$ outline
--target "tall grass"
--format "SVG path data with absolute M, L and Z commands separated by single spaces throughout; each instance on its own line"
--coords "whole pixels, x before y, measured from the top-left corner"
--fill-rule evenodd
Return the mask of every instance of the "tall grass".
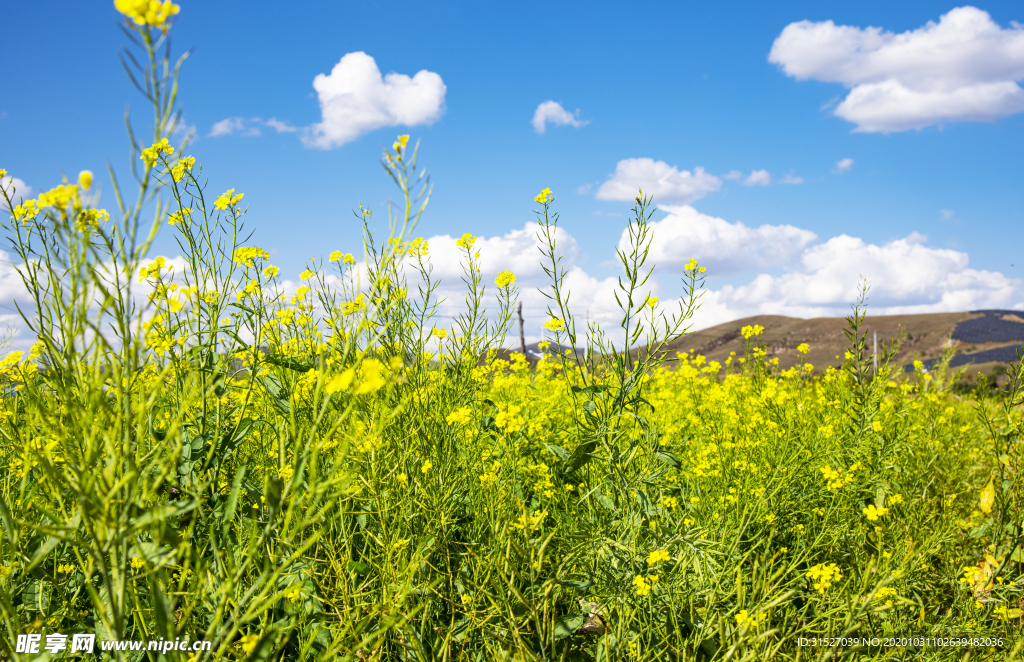
M 682 336 L 699 301 L 705 269 L 690 262 L 681 307 L 671 311 L 645 293 L 653 204 L 641 192 L 634 205 L 617 293 L 628 351 L 618 351 L 598 325 L 576 326 L 556 238 L 554 196 L 546 189 L 536 198 L 541 262 L 549 277 L 548 354 L 535 365 L 519 354 L 500 354 L 518 293 L 512 273 L 497 278 L 498 311 L 491 313 L 472 234 L 461 237 L 466 307 L 447 330 L 436 326 L 437 292 L 427 241 L 411 238 L 432 191 L 406 135 L 399 138 L 381 161 L 399 190 L 384 242 L 374 236 L 369 212 L 362 209 L 364 256 L 335 254 L 310 263 L 298 291 L 286 297 L 268 255 L 244 228 L 241 194 L 209 195 L 200 164 L 174 146 L 178 70 L 169 53 L 170 4 L 119 3 L 133 47 L 122 60 L 155 111 L 152 141 L 139 142 L 129 124 L 135 192 L 130 198 L 111 169 L 117 208 L 98 211 L 89 174 L 16 206 L 14 190 L 2 191 L 10 214 L 4 225 L 33 305 L 21 312 L 36 345 L 3 360 L 0 592 L 3 655 L 26 660 L 12 645 L 18 633 L 95 632 L 100 639 L 205 639 L 214 642 L 208 653 L 165 653 L 167 659 L 385 660 L 946 659 L 1019 659 L 1022 615 L 1021 369 L 1014 365 L 1006 398 L 955 396 L 949 371 L 903 373 L 886 358 L 872 371 L 862 332 L 863 297 L 849 319 L 849 346 L 844 366 L 817 375 L 811 365 L 780 372 L 754 327 L 745 327 L 746 352 L 720 365 L 695 354 L 666 354 L 665 345 Z M 173 232 L 182 260 L 148 259 L 157 232 Z M 975 639 L 964 647 L 898 641 L 910 637 Z M 847 642 L 801 646 L 800 638 L 845 637 Z M 157 658 L 153 653 L 111 653 L 119 658 Z M 848 642 L 893 637 L 897 645 Z

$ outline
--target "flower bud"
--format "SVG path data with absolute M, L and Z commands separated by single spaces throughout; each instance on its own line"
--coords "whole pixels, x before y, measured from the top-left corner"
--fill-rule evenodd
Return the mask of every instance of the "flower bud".
M 79 173 L 78 180 L 79 187 L 83 190 L 87 190 L 91 189 L 93 181 L 93 173 L 88 170 L 84 170 Z

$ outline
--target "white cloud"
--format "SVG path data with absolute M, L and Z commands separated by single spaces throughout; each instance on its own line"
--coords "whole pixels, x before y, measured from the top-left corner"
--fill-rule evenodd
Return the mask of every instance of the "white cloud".
M 851 158 L 843 158 L 837 162 L 836 167 L 836 172 L 841 174 L 846 172 L 850 170 L 854 164 L 854 160 Z
M 1024 281 L 1009 278 L 999 273 L 970 269 L 968 254 L 952 250 L 931 248 L 924 245 L 927 237 L 914 233 L 906 237 L 882 245 L 868 244 L 859 238 L 841 235 L 807 249 L 802 257 L 800 269 L 780 276 L 761 274 L 748 284 L 738 287 L 726 286 L 716 294 L 719 301 L 744 314 L 773 313 L 805 317 L 843 314 L 857 295 L 857 283 L 862 274 L 871 281 L 870 303 L 875 314 L 891 314 L 959 311 L 983 308 L 1006 308 L 1018 303 L 1024 291 Z
M 216 137 L 230 134 L 241 131 L 245 129 L 245 122 L 244 118 L 238 117 L 230 117 L 215 123 L 212 127 L 209 136 Z M 257 133 L 258 136 L 258 128 Z
M 728 180 L 736 180 L 742 178 L 742 172 L 735 170 L 731 170 L 730 172 L 723 176 L 723 179 Z
M 742 182 L 746 186 L 760 185 L 765 186 L 771 184 L 771 178 L 769 172 L 766 170 L 755 170 Z
M 289 133 L 296 132 L 297 128 L 284 121 L 273 118 L 264 120 L 259 117 L 248 118 L 236 117 L 230 117 L 215 123 L 211 129 L 209 136 L 215 137 L 237 133 L 243 136 L 261 136 L 261 126 L 272 128 L 278 133 Z
M 873 27 L 836 26 L 832 21 L 791 23 L 776 37 L 768 61 L 779 65 L 786 74 L 800 80 L 811 79 L 844 84 L 851 91 L 835 109 L 834 114 L 857 125 L 856 131 L 888 133 L 955 121 L 990 121 L 1024 111 L 1024 90 L 1015 82 L 1024 79 L 1024 26 L 1013 22 L 1009 28 L 1002 28 L 984 11 L 966 5 L 949 11 L 936 23 L 930 21 L 921 28 L 897 34 Z
M 670 212 L 666 217 L 651 224 L 653 239 L 649 258 L 663 270 L 681 272 L 690 258 L 696 259 L 715 276 L 728 276 L 739 272 L 762 270 L 776 267 L 791 268 L 797 266 L 806 247 L 818 239 L 815 233 L 789 225 L 765 225 L 755 228 L 748 227 L 741 222 L 731 223 L 721 218 L 705 215 L 688 205 L 676 207 L 662 205 L 659 209 Z M 619 243 L 620 248 L 627 248 L 629 241 L 628 232 L 624 230 Z
M 778 182 L 781 184 L 800 184 L 804 183 L 804 179 L 802 177 L 796 176 L 792 174 L 787 174 Z
M 318 95 L 323 121 L 308 128 L 302 139 L 307 146 L 324 149 L 338 147 L 354 140 L 361 135 L 382 127 L 399 126 L 431 125 L 443 116 L 446 87 L 440 75 L 423 69 L 412 77 L 394 72 L 382 76 L 374 58 L 363 52 L 345 54 L 328 75 L 318 74 L 312 84 Z
M 647 285 L 651 294 L 659 294 L 661 281 L 675 280 L 684 263 L 692 257 L 708 268 L 709 276 L 727 276 L 750 270 L 757 274 L 745 283 L 707 290 L 694 322 L 696 329 L 756 314 L 778 314 L 799 317 L 847 315 L 862 274 L 871 280 L 869 311 L 875 315 L 961 311 L 988 308 L 1024 309 L 1024 281 L 995 272 L 971 269 L 967 253 L 926 246 L 927 237 L 916 234 L 877 245 L 842 234 L 820 243 L 812 231 L 788 225 L 751 227 L 698 213 L 690 206 L 668 207 L 668 216 L 652 224 L 653 238 L 649 260 L 658 266 Z M 502 236 L 478 239 L 485 281 L 489 286 L 499 270 L 509 269 L 516 273 L 524 306 L 528 341 L 539 338 L 547 301 L 534 288 L 547 286 L 547 278 L 540 267 L 535 233 L 538 226 L 531 224 Z M 592 277 L 579 263 L 581 253 L 572 236 L 559 227 L 558 242 L 564 248 L 572 310 L 581 326 L 585 318 L 602 323 L 612 339 L 621 343 L 621 330 L 616 330 L 620 315 L 614 296 L 617 279 Z M 455 238 L 445 235 L 430 238 L 431 260 L 443 284 L 440 292 L 449 299 L 443 308 L 444 321 L 462 309 L 464 295 Z M 663 310 L 675 311 L 676 302 L 662 295 Z
M 595 196 L 597 199 L 631 201 L 638 195 L 638 189 L 643 189 L 644 193 L 653 195 L 656 202 L 670 202 L 689 203 L 704 197 L 709 193 L 719 190 L 722 181 L 717 177 L 706 173 L 702 167 L 697 167 L 691 172 L 685 170 L 681 171 L 663 161 L 655 161 L 649 158 L 633 158 L 619 161 L 614 174 L 600 186 Z
M 545 133 L 547 123 L 557 126 L 569 125 L 578 128 L 583 126 L 589 123 L 589 121 L 580 120 L 578 116 L 580 112 L 578 108 L 575 113 L 571 113 L 565 110 L 560 103 L 550 100 L 539 104 L 533 116 L 532 123 L 535 131 L 539 134 Z
M 284 121 L 278 120 L 273 117 L 263 122 L 265 126 L 275 129 L 279 133 L 292 133 L 297 131 L 297 128 Z
M 12 198 L 12 202 L 16 205 L 20 204 L 24 199 L 31 197 L 33 189 L 19 178 L 8 175 L 0 178 L 0 185 Z M 5 201 L 0 196 L 0 206 L 4 205 Z

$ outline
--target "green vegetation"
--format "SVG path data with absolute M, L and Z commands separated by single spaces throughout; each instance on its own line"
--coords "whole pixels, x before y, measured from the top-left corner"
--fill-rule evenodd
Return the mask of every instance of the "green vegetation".
M 1022 371 L 1016 363 L 1005 397 L 956 395 L 949 371 L 903 373 L 889 344 L 875 374 L 858 304 L 850 318 L 844 365 L 816 377 L 804 364 L 783 371 L 767 355 L 759 326 L 743 328 L 743 351 L 720 364 L 695 354 L 667 355 L 699 301 L 704 268 L 688 264 L 683 305 L 673 312 L 647 294 L 650 199 L 637 197 L 618 293 L 624 334 L 639 353 L 618 353 L 598 326 L 576 327 L 555 236 L 554 196 L 546 188 L 537 198 L 552 346 L 587 350 L 549 354 L 534 367 L 521 355 L 497 359 L 517 296 L 514 274 L 498 275 L 498 314 L 489 316 L 473 235 L 462 236 L 466 309 L 447 330 L 435 326 L 436 294 L 427 242 L 411 237 L 431 190 L 404 135 L 382 159 L 399 192 L 385 241 L 374 238 L 365 209 L 363 260 L 338 252 L 308 265 L 300 290 L 286 298 L 265 250 L 250 245 L 238 192 L 207 197 L 199 163 L 172 146 L 178 71 L 165 49 L 169 3 L 117 3 L 142 55 L 125 57 L 155 111 L 153 142 L 131 141 L 138 192 L 131 197 L 115 182 L 116 211 L 96 209 L 90 173 L 21 204 L 3 190 L 10 216 L 4 225 L 34 304 L 23 320 L 38 340 L 29 353 L 11 352 L 0 367 L 7 385 L 0 421 L 0 618 L 4 656 L 21 659 L 12 647 L 18 633 L 95 632 L 99 639 L 207 639 L 208 653 L 117 653 L 125 659 L 519 660 L 832 659 L 884 660 L 895 657 L 1019 659 L 1022 645 Z M 799 637 L 910 637 L 1000 639 L 999 646 L 871 645 L 801 647 Z M 174 232 L 183 260 L 146 259 L 157 231 Z M 152 226 L 142 224 L 143 210 L 155 210 Z

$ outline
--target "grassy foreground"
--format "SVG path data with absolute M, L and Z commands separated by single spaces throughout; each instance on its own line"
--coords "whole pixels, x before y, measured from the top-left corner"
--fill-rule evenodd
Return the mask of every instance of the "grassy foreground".
M 0 366 L 6 387 L 0 414 L 0 615 L 2 656 L 43 660 L 13 650 L 19 633 L 95 633 L 100 640 L 209 639 L 213 650 L 199 653 L 105 653 L 122 659 L 575 660 L 1020 659 L 1022 642 L 1022 375 L 1015 365 L 1006 397 L 954 395 L 948 371 L 904 373 L 885 359 L 872 371 L 858 305 L 850 317 L 846 363 L 817 377 L 808 365 L 782 371 L 766 357 L 759 327 L 744 328 L 745 350 L 722 365 L 695 355 L 665 355 L 699 302 L 704 269 L 690 262 L 680 309 L 668 312 L 644 291 L 651 201 L 640 195 L 629 228 L 632 246 L 620 251 L 622 334 L 639 353 L 617 353 L 598 327 L 576 328 L 560 264 L 551 191 L 536 196 L 542 261 L 550 278 L 548 330 L 554 347 L 580 347 L 580 354 L 552 352 L 533 367 L 524 357 L 497 359 L 517 295 L 513 273 L 498 275 L 498 314 L 484 314 L 485 290 L 472 234 L 462 236 L 467 307 L 448 329 L 437 328 L 429 244 L 410 237 L 431 190 L 404 135 L 382 160 L 399 191 L 385 242 L 375 240 L 363 209 L 364 256 L 335 254 L 310 263 L 297 292 L 284 296 L 268 256 L 242 229 L 241 193 L 207 196 L 200 165 L 168 142 L 176 127 L 177 70 L 163 46 L 176 7 L 169 2 L 117 0 L 138 54 L 125 60 L 156 111 L 152 142 L 132 140 L 137 193 L 131 198 L 115 183 L 116 210 L 97 209 L 90 172 L 26 202 L 3 190 L 10 217 L 3 223 L 33 303 L 23 322 L 39 340 L 29 353 L 11 352 Z M 173 232 L 184 260 L 146 259 L 158 230 Z

